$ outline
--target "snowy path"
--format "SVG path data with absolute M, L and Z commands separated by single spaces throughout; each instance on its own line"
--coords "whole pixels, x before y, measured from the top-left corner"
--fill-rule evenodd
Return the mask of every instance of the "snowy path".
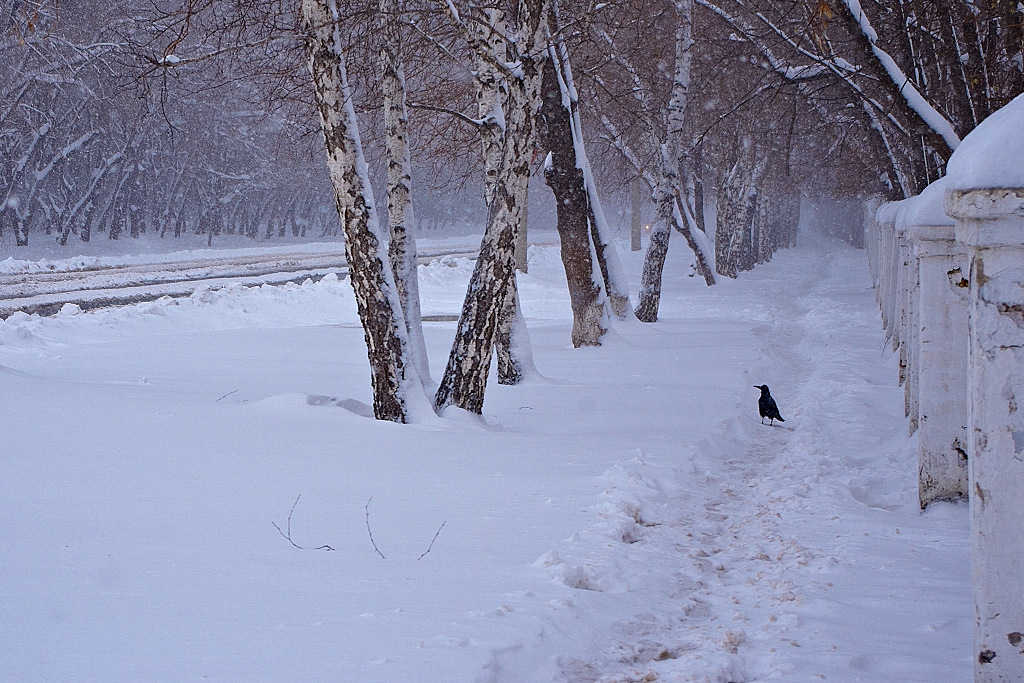
M 705 440 L 684 449 L 694 470 L 677 467 L 678 455 L 648 458 L 643 453 L 608 476 L 618 484 L 604 513 L 619 520 L 616 530 L 627 543 L 596 555 L 590 542 L 579 556 L 565 562 L 574 543 L 554 554 L 568 584 L 605 591 L 643 591 L 643 610 L 625 619 L 609 617 L 607 632 L 584 655 L 561 658 L 558 678 L 568 681 L 813 681 L 953 681 L 970 679 L 969 565 L 965 508 L 938 504 L 924 516 L 916 509 L 916 442 L 907 437 L 893 356 L 886 351 L 864 264 L 851 250 L 814 248 L 779 254 L 775 262 L 720 288 L 753 304 L 741 310 L 764 319 L 749 330 L 757 361 L 744 369 L 732 417 L 716 423 Z M 787 421 L 771 428 L 756 421 L 756 384 L 771 381 Z M 525 667 L 494 680 L 527 680 Z M 678 309 L 670 306 L 664 325 Z M 810 268 L 796 259 L 817 261 Z
M 914 440 L 907 437 L 894 360 L 883 341 L 863 252 L 806 238 L 800 248 L 779 253 L 773 262 L 709 290 L 690 277 L 678 243 L 670 250 L 661 323 L 622 325 L 600 350 L 569 347 L 567 295 L 555 248 L 535 248 L 520 289 L 540 376 L 518 387 L 489 386 L 484 423 L 464 416 L 400 428 L 358 416 L 369 397 L 364 348 L 349 285 L 329 277 L 317 283 L 202 292 L 185 299 L 45 318 L 20 314 L 0 323 L 1 516 L 0 677 L 21 680 L 290 680 L 562 682 L 689 681 L 967 681 L 971 670 L 966 508 L 939 504 L 923 515 L 916 509 Z M 443 363 L 471 264 L 465 258 L 446 258 L 421 269 L 427 342 L 435 372 Z M 754 384 L 769 383 L 787 422 L 759 425 Z M 297 550 L 276 532 L 299 493 L 292 536 L 304 549 L 329 544 L 335 551 Z M 310 405 L 315 394 L 343 398 L 352 411 Z M 626 269 L 638 274 L 640 254 L 626 253 Z M 374 553 L 367 527 L 387 560 Z

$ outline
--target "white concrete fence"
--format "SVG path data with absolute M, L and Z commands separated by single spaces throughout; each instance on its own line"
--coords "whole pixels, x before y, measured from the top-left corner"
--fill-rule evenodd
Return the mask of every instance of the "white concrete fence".
M 867 207 L 866 242 L 873 281 L 887 335 L 898 355 L 910 432 L 917 432 L 919 448 L 919 500 L 922 508 L 937 500 L 969 500 L 972 538 L 972 577 L 975 605 L 975 682 L 1024 681 L 1024 188 L 959 190 L 939 180 L 913 200 L 883 205 L 877 212 Z

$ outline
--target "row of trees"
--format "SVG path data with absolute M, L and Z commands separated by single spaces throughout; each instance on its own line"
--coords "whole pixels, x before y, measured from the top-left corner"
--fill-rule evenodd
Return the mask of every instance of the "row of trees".
M 139 14 L 126 11 L 128 3 L 2 0 L 0 10 L 0 235 L 13 234 L 17 245 L 27 245 L 32 234 L 65 244 L 72 240 L 90 241 L 100 234 L 112 239 L 148 232 L 162 235 L 238 233 L 255 237 L 288 234 L 319 236 L 336 231 L 336 220 L 323 210 L 325 183 L 309 162 L 309 144 L 265 108 L 246 105 L 256 96 L 249 83 L 221 83 L 217 95 L 183 87 L 169 98 L 167 91 L 152 93 L 153 84 L 138 79 L 143 69 L 130 50 L 129 37 L 135 35 Z
M 0 53 L 0 143 L 9 162 L 0 165 L 0 229 L 13 229 L 22 244 L 32 229 L 88 236 L 193 229 L 261 235 L 330 230 L 321 198 L 333 188 L 371 358 L 377 416 L 404 421 L 423 395 L 438 409 L 452 404 L 479 413 L 492 357 L 496 351 L 500 381 L 514 383 L 530 368 L 529 345 L 516 294 L 529 179 L 540 171 L 556 197 L 557 223 L 574 314 L 573 343 L 597 345 L 612 320 L 631 315 L 628 290 L 611 242 L 598 191 L 623 193 L 635 182 L 646 187 L 656 211 L 635 315 L 655 321 L 670 233 L 679 232 L 694 255 L 694 270 L 710 285 L 766 260 L 793 241 L 802 193 L 910 195 L 938 175 L 962 135 L 1021 89 L 1021 9 L 1010 1 L 900 0 L 862 4 L 855 0 L 626 0 L 596 4 L 539 0 L 476 3 L 451 0 L 167 0 L 160 2 L 93 0 L 69 9 L 52 0 L 0 0 L 0 22 L 7 22 Z M 414 167 L 423 182 L 479 190 L 486 206 L 484 237 L 449 359 L 439 386 L 432 383 L 419 329 L 411 184 Z M 387 195 L 387 238 L 378 220 L 369 171 L 376 168 Z M 326 144 L 329 186 L 309 159 L 316 140 Z
M 799 195 L 824 193 L 840 196 L 880 194 L 891 200 L 912 196 L 944 173 L 945 163 L 962 138 L 984 118 L 1024 90 L 1022 66 L 1023 6 L 1011 0 L 978 3 L 966 0 L 675 0 L 610 4 L 601 10 L 579 41 L 592 87 L 585 101 L 594 118 L 602 122 L 606 146 L 622 153 L 622 176 L 637 175 L 648 185 L 660 207 L 645 270 L 638 313 L 643 320 L 655 318 L 663 257 L 671 227 L 691 240 L 700 234 L 704 188 L 716 189 L 718 224 L 702 232 L 715 237 L 715 271 L 729 277 L 770 257 L 773 249 L 792 243 Z M 679 217 L 666 197 L 673 193 L 682 198 Z M 696 269 L 712 282 L 699 253 Z M 697 230 L 686 231 L 692 215 Z

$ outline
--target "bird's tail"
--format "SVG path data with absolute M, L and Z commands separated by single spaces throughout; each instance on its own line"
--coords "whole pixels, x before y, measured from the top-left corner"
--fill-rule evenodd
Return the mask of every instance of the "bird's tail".
M 781 422 L 785 422 L 785 420 L 780 416 L 775 419 L 777 419 Z

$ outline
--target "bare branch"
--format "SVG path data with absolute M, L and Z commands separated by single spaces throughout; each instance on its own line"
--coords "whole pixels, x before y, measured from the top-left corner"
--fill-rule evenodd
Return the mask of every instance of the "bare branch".
M 302 494 L 298 495 L 289 513 L 286 526 L 287 531 L 282 530 L 276 523 L 272 522 L 272 524 L 278 531 L 280 535 L 288 541 L 293 546 L 298 549 L 303 550 L 307 549 L 294 542 L 291 535 L 291 519 L 295 508 Z M 319 550 L 333 551 L 335 549 L 329 545 L 325 544 L 314 549 Z
M 300 550 L 304 549 L 293 541 L 291 537 L 291 519 L 295 508 L 302 494 L 299 494 L 292 506 L 287 519 L 287 534 L 274 522 L 272 522 L 273 526 L 277 529 L 281 536 L 287 540 L 291 545 Z
M 371 543 L 375 551 L 382 559 L 386 559 L 382 552 L 380 551 L 375 542 L 373 536 L 369 521 L 369 505 L 372 500 L 372 495 L 368 500 L 365 507 L 365 517 L 366 525 Z
M 426 104 L 409 102 L 407 105 L 408 108 L 428 111 L 432 111 L 449 115 L 459 120 L 478 128 L 478 129 L 489 125 L 493 125 L 492 120 L 484 119 L 476 119 L 455 110 Z
M 428 547 L 416 560 L 421 560 L 426 555 L 430 552 L 435 542 L 441 531 L 444 527 L 447 521 L 444 521 L 438 529 Z

